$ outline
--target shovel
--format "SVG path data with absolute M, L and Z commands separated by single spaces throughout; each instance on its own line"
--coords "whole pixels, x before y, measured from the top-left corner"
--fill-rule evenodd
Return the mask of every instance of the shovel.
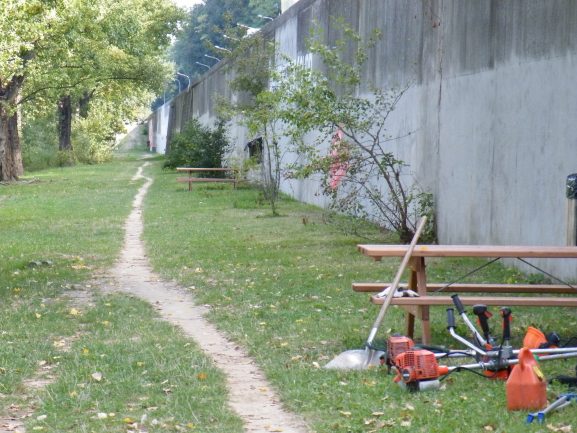
M 405 254 L 392 284 L 387 293 L 370 333 L 365 345 L 365 349 L 349 350 L 342 353 L 324 366 L 328 369 L 343 369 L 362 370 L 374 366 L 378 366 L 381 364 L 380 359 L 384 352 L 372 348 L 372 343 L 384 317 L 385 313 L 393 298 L 403 273 L 407 265 L 419 237 L 426 223 L 426 218 L 424 215 L 419 221 L 418 226 L 411 242 Z

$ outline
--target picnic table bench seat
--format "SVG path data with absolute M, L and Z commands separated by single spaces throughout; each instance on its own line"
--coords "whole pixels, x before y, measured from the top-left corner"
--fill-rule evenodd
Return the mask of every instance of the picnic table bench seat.
M 563 284 L 513 284 L 491 283 L 455 283 L 451 284 L 445 283 L 426 283 L 427 293 L 452 293 L 456 292 L 463 293 L 516 293 L 539 294 L 572 294 L 577 296 L 577 289 Z M 355 282 L 351 285 L 354 292 L 379 292 L 391 285 L 391 283 L 365 282 Z M 399 288 L 404 289 L 408 289 L 408 284 L 400 284 Z
M 535 297 L 521 296 L 458 296 L 463 305 L 472 305 L 483 304 L 489 306 L 513 306 L 536 307 L 577 307 L 577 297 L 561 297 L 539 296 Z M 420 305 L 432 306 L 439 305 L 454 305 L 451 296 L 428 295 L 426 296 L 393 298 L 390 304 L 403 306 Z M 384 297 L 371 296 L 371 302 L 378 305 L 383 303 Z

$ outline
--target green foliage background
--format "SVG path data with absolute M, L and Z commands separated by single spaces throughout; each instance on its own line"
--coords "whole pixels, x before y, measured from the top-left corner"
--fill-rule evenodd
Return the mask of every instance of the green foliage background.
M 215 168 L 222 167 L 222 160 L 226 151 L 229 147 L 229 143 L 226 136 L 226 130 L 223 123 L 220 123 L 213 129 L 201 125 L 197 119 L 192 119 L 184 129 L 171 140 L 168 155 L 163 167 L 168 168 L 175 168 L 181 166 Z M 209 177 L 220 177 L 219 173 L 205 173 Z
M 280 14 L 280 0 L 208 0 L 203 4 L 197 5 L 191 11 L 180 34 L 172 48 L 171 56 L 180 71 L 193 77 L 198 77 L 206 72 L 206 68 L 197 64 L 197 62 L 213 65 L 215 61 L 206 57 L 205 54 L 211 55 L 218 58 L 222 58 L 223 52 L 214 50 L 213 46 L 231 47 L 232 39 L 227 39 L 224 35 L 240 38 L 245 31 L 239 24 L 257 28 L 264 26 L 269 20 L 259 17 L 259 15 L 273 18 Z M 186 85 L 186 80 L 181 83 Z
M 58 150 L 58 140 L 56 128 L 56 112 L 46 116 L 32 119 L 23 126 L 22 135 L 22 149 L 23 163 L 27 170 L 34 171 L 56 166 L 58 158 L 57 152 Z

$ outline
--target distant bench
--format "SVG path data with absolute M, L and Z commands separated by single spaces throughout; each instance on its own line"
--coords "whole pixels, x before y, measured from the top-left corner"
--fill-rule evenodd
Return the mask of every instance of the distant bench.
M 187 172 L 189 177 L 178 177 L 176 182 L 188 183 L 188 190 L 191 191 L 192 189 L 192 184 L 201 182 L 206 183 L 232 183 L 234 188 L 236 188 L 237 182 L 236 173 L 235 169 L 226 167 L 222 168 L 218 168 L 176 167 L 177 172 Z M 220 178 L 198 177 L 194 177 L 192 173 L 201 173 L 204 172 L 219 172 L 232 173 L 234 177 Z

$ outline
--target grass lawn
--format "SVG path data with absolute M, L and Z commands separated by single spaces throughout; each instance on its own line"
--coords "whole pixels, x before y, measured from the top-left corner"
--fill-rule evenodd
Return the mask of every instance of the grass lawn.
M 69 295 L 86 286 L 92 273 L 109 267 L 118 255 L 123 239 L 123 224 L 130 211 L 133 198 L 142 183 L 130 181 L 141 162 L 126 153 L 122 160 L 99 166 L 81 166 L 34 173 L 21 184 L 0 186 L 0 371 L 0 430 L 17 422 L 25 421 L 27 431 L 52 432 L 122 432 L 135 431 L 166 432 L 189 431 L 226 433 L 242 431 L 240 419 L 227 410 L 223 376 L 181 332 L 160 321 L 150 305 L 123 295 L 95 296 L 87 302 L 72 302 Z
M 410 394 L 399 388 L 383 370 L 356 372 L 329 371 L 319 367 L 344 350 L 362 348 L 377 313 L 365 295 L 351 292 L 352 281 L 387 281 L 393 278 L 400 260 L 372 261 L 356 252 L 356 244 L 367 240 L 344 235 L 326 223 L 321 210 L 285 198 L 280 202 L 281 217 L 273 217 L 256 190 L 225 185 L 197 185 L 191 193 L 156 161 L 145 172 L 156 179 L 145 201 L 145 240 L 154 270 L 188 288 L 200 303 L 211 305 L 211 321 L 248 350 L 265 371 L 289 409 L 302 414 L 316 432 L 476 432 L 575 431 L 577 412 L 574 405 L 552 414 L 545 425 L 525 425 L 526 412 L 507 412 L 504 384 L 464 372 L 450 375 L 440 390 Z M 87 284 L 92 273 L 110 267 L 121 248 L 123 224 L 140 183 L 129 180 L 141 163 L 130 153 L 110 164 L 83 166 L 34 173 L 35 182 L 0 187 L 0 371 L 0 414 L 7 415 L 19 407 L 24 412 L 28 431 L 63 432 L 191 431 L 233 433 L 242 431 L 240 420 L 225 409 L 226 401 L 222 374 L 177 330 L 160 321 L 151 306 L 123 295 L 95 296 L 88 304 L 74 304 L 66 295 Z M 513 338 L 517 347 L 529 323 L 567 338 L 575 334 L 577 319 L 572 309 L 514 309 Z M 475 260 L 443 260 L 430 263 L 429 276 L 439 281 L 449 281 L 483 263 Z M 522 282 L 526 277 L 500 266 L 490 266 L 475 278 L 488 282 Z M 454 345 L 446 331 L 444 308 L 432 309 L 433 336 L 436 343 Z M 378 343 L 386 332 L 403 332 L 404 316 L 398 308 L 389 309 Z M 574 374 L 576 360 L 541 363 L 546 376 Z M 39 390 L 26 384 L 48 377 L 50 383 Z M 567 390 L 556 384 L 550 387 L 551 397 Z

